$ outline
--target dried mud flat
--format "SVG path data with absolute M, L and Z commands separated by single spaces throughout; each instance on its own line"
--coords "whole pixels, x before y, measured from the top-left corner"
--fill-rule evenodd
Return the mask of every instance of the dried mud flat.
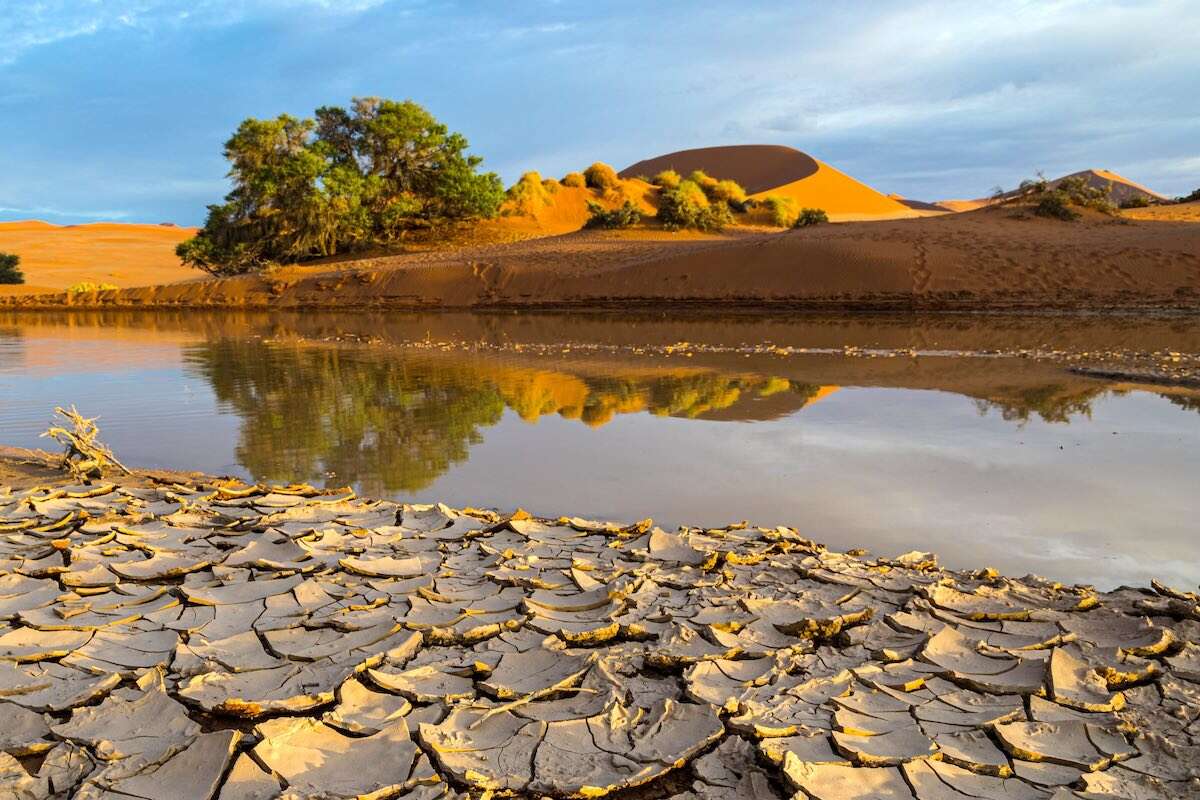
M 787 528 L 656 529 L 648 522 L 630 526 L 373 501 L 301 487 L 249 487 L 220 480 L 158 485 L 61 486 L 0 490 L 0 797 L 144 799 L 542 797 L 689 798 L 1182 798 L 1200 796 L 1200 597 L 1159 586 L 1102 593 L 990 572 L 950 572 L 921 552 L 887 561 L 831 552 Z

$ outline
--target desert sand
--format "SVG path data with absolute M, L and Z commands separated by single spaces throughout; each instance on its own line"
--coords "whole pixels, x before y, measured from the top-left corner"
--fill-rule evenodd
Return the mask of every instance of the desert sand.
M 687 306 L 880 310 L 1081 309 L 1195 309 L 1200 307 L 1200 226 L 1188 222 L 1123 219 L 1090 212 L 1074 223 L 1036 217 L 1017 206 L 1008 205 L 918 219 L 833 224 L 779 233 L 732 232 L 717 236 L 681 236 L 653 229 L 618 232 L 585 231 L 506 244 L 486 245 L 285 269 L 269 274 L 84 295 L 6 298 L 8 307 L 326 307 L 447 308 Z
M 197 278 L 199 273 L 181 264 L 174 254 L 175 245 L 193 235 L 196 229 L 162 225 L 107 223 L 61 226 L 38 221 L 0 222 L 0 252 L 19 254 L 26 281 L 24 285 L 0 285 L 0 295 L 27 294 L 45 291 L 60 291 L 82 282 L 113 284 L 121 288 L 169 283 Z
M 651 520 L 630 524 L 375 501 L 346 490 L 260 486 L 198 476 L 136 474 L 119 483 L 69 484 L 29 452 L 0 461 L 0 520 L 7 537 L 0 547 L 1 783 L 21 797 L 81 796 L 188 797 L 395 797 L 413 800 L 496 796 L 599 797 L 642 787 L 643 796 L 681 800 L 827 798 L 1065 797 L 1071 785 L 1098 797 L 1189 797 L 1200 779 L 1200 754 L 1189 724 L 1200 697 L 1200 651 L 1194 643 L 1200 596 L 1159 584 L 1107 592 L 981 570 L 947 571 L 931 553 L 911 552 L 893 559 L 834 552 L 786 527 L 656 528 Z

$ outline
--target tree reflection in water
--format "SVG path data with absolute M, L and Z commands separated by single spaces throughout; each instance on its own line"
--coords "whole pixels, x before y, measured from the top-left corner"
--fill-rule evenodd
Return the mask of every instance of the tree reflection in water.
M 209 381 L 222 408 L 238 415 L 242 423 L 236 458 L 259 481 L 319 480 L 332 474 L 332 483 L 359 485 L 368 494 L 411 492 L 425 488 L 456 463 L 467 460 L 470 447 L 482 440 L 482 429 L 499 423 L 506 406 L 529 423 L 551 413 L 599 427 L 620 414 L 640 412 L 693 418 L 732 407 L 744 400 L 790 394 L 794 410 L 818 393 L 819 387 L 753 374 L 732 374 L 704 369 L 642 369 L 623 375 L 587 369 L 576 372 L 540 369 L 458 354 L 433 355 L 239 339 L 216 339 L 190 348 L 184 356 L 189 371 Z

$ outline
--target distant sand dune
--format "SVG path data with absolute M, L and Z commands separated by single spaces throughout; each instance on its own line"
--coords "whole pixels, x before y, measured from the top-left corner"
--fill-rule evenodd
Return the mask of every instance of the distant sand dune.
M 163 225 L 106 223 L 60 226 L 40 221 L 0 222 L 0 251 L 18 254 L 27 283 L 21 286 L 0 287 L 0 294 L 31 293 L 40 289 L 61 290 L 80 282 L 109 283 L 122 288 L 167 283 L 196 278 L 201 274 L 181 264 L 174 253 L 175 245 L 195 234 L 195 229 Z
M 685 176 L 698 168 L 718 179 L 731 179 L 742 185 L 753 199 L 762 200 L 772 195 L 791 199 L 798 207 L 821 208 L 835 221 L 916 217 L 925 214 L 887 196 L 804 153 L 789 147 L 774 145 L 737 145 L 679 151 L 639 162 L 621 171 L 621 177 L 651 176 L 663 170 L 672 169 Z
M 637 162 L 618 173 L 622 178 L 651 177 L 664 170 L 673 170 L 685 176 L 696 170 L 702 170 L 715 178 L 735 180 L 751 195 L 803 179 L 816 173 L 820 163 L 807 154 L 789 147 L 776 145 L 738 145 L 701 148 L 679 151 Z

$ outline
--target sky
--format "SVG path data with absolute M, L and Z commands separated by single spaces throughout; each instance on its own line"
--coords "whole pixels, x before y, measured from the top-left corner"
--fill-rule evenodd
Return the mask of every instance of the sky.
M 940 2 L 753 2 L 525 0 L 519 3 L 326 0 L 0 0 L 0 220 L 38 218 L 63 224 L 103 220 L 197 224 L 228 189 L 222 144 L 245 117 L 307 116 L 316 108 L 370 95 L 417 101 L 471 141 L 472 151 L 509 183 L 529 169 L 556 177 L 600 159 L 617 167 L 669 151 L 717 144 L 770 143 L 794 146 L 885 192 L 926 200 L 980 197 L 1043 170 L 1050 177 L 1085 168 L 1107 168 L 1173 197 L 1200 187 L 1200 3 L 1195 0 L 1007 0 Z

